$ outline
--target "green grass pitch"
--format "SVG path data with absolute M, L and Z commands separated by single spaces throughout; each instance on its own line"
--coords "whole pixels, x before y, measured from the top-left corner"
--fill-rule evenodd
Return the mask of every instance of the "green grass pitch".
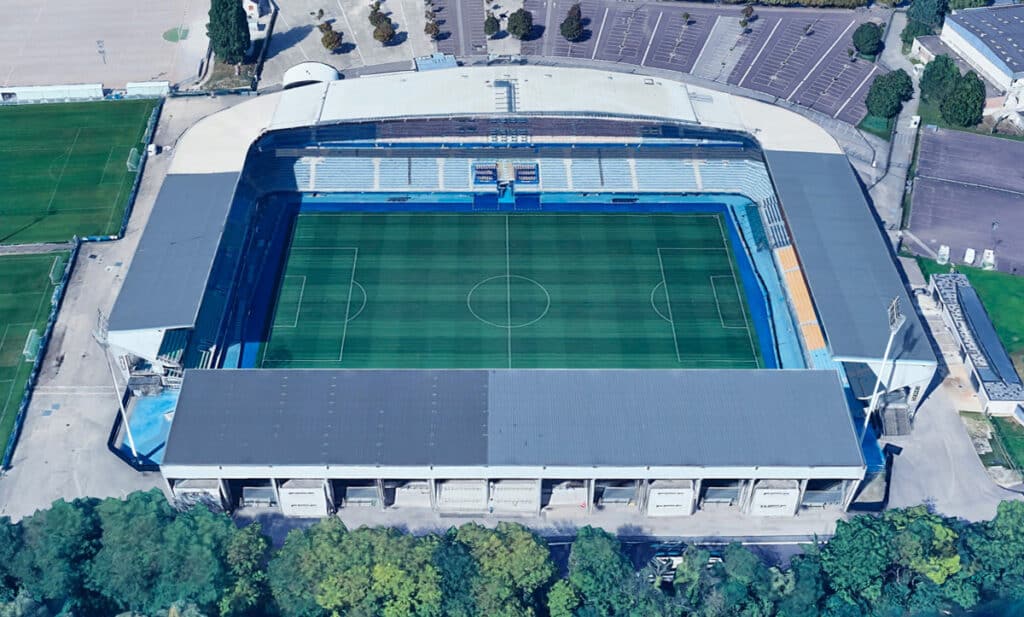
M 262 351 L 262 367 L 363 368 L 757 368 L 763 363 L 722 217 L 715 214 L 351 214 L 311 213 L 298 216 L 269 335 Z
M 0 108 L 0 244 L 68 241 L 72 236 L 109 235 L 118 232 L 135 173 L 128 170 L 127 160 L 133 147 L 139 148 L 147 122 L 156 103 L 152 100 L 13 106 Z
M 0 257 L 0 448 L 5 446 L 13 428 L 17 413 L 32 366 L 23 355 L 26 341 L 32 329 L 36 329 L 38 334 L 42 335 L 49 315 L 54 287 L 49 276 L 56 260 L 55 279 L 59 279 L 69 255 L 65 253 L 51 254 L 6 256 Z

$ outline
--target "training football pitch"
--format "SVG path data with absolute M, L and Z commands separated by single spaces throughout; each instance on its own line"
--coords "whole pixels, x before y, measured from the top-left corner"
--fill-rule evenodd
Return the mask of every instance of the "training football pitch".
M 356 214 L 312 213 L 298 215 L 270 332 L 259 364 L 265 368 L 753 368 L 762 366 L 761 353 L 722 216 L 715 214 Z
M 0 449 L 5 447 L 14 424 L 25 386 L 33 365 L 24 355 L 27 339 L 34 328 L 40 337 L 43 333 L 50 310 L 54 287 L 50 276 L 59 281 L 68 258 L 68 253 L 55 254 L 4 256 L 0 258 Z
M 156 103 L 153 99 L 0 107 L 0 244 L 68 241 L 72 236 L 110 235 L 118 232 L 135 174 L 127 165 L 132 148 L 139 148 L 147 122 Z

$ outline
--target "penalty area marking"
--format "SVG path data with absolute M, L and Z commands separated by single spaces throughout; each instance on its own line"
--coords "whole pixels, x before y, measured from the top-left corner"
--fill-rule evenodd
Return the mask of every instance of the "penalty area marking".
M 306 275 L 285 275 L 284 278 L 286 280 L 290 278 L 301 278 L 299 297 L 297 303 L 293 322 L 291 325 L 283 324 L 276 324 L 274 328 L 293 328 L 297 327 L 299 320 L 306 282 Z
M 724 329 L 741 329 L 746 330 L 748 329 L 746 325 L 739 326 L 731 325 L 727 325 L 720 305 L 719 297 L 716 290 L 715 279 L 720 278 L 732 279 L 732 277 L 728 275 L 709 275 L 710 284 L 714 297 L 718 314 L 719 314 L 721 326 Z M 737 295 L 737 299 L 742 303 L 742 299 Z
M 745 326 L 747 330 L 748 338 L 752 355 L 758 368 L 760 368 L 760 364 L 756 347 L 747 317 L 745 309 L 742 313 Z M 741 298 L 743 297 L 739 287 L 739 284 L 732 257 L 728 261 L 736 290 L 737 297 Z M 727 249 L 729 246 L 729 241 L 722 223 L 722 219 L 720 217 L 717 222 L 719 227 L 720 233 L 723 243 L 723 247 Z

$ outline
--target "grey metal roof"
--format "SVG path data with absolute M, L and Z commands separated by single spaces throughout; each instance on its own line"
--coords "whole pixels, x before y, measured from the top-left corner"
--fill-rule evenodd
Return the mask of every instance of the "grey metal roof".
M 882 357 L 888 338 L 887 307 L 894 296 L 898 296 L 907 320 L 893 345 L 894 359 L 934 363 L 936 359 L 922 324 L 909 297 L 888 245 L 849 163 L 843 155 L 796 152 L 764 151 L 771 174 L 823 327 L 834 356 L 847 359 L 873 359 Z
M 279 465 L 500 466 L 861 466 L 863 462 L 838 375 L 833 371 L 685 370 L 322 370 L 187 370 L 164 458 L 164 465 Z
M 171 174 L 165 178 L 123 285 L 109 318 L 109 330 L 130 330 L 185 327 L 193 326 L 220 241 L 239 176 L 238 172 L 208 174 Z
M 976 37 L 1014 74 L 1024 71 L 1024 6 L 1012 5 L 1013 6 L 985 7 L 958 11 L 947 17 L 947 19 Z

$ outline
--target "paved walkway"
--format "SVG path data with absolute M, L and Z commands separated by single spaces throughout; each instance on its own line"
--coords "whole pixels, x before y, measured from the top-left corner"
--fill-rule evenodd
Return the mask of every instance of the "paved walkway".
M 73 248 L 73 244 L 69 242 L 67 243 L 42 243 L 28 244 L 6 245 L 0 245 L 0 256 L 9 255 L 17 255 L 40 254 L 68 251 Z
M 891 70 L 902 69 L 910 75 L 914 83 L 915 92 L 912 100 L 904 104 L 903 109 L 897 119 L 896 126 L 884 164 L 885 173 L 869 190 L 877 213 L 888 229 L 900 229 L 904 212 L 902 206 L 909 168 L 912 163 L 918 128 L 912 128 L 912 117 L 917 114 L 919 101 L 918 94 L 918 78 L 914 66 L 902 53 L 900 34 L 906 24 L 906 12 L 899 11 L 894 14 L 886 35 L 885 44 L 880 63 Z

